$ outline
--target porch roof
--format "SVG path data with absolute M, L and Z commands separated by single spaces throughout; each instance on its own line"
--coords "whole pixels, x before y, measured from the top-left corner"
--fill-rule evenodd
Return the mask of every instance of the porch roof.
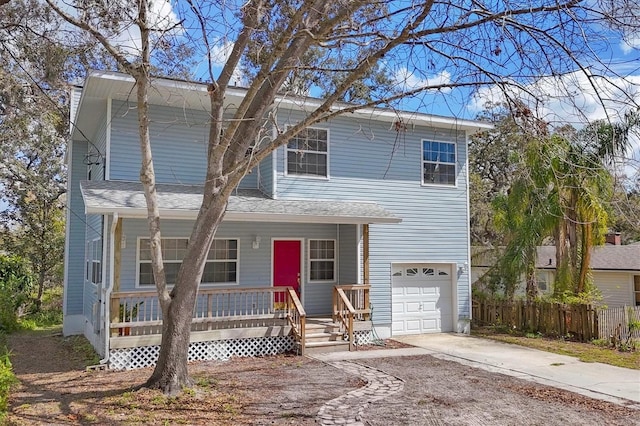
M 266 196 L 259 190 L 236 190 L 230 198 L 225 218 L 228 221 L 311 223 L 361 224 L 376 223 L 398 223 L 402 220 L 374 202 L 359 201 L 307 200 L 273 199 Z M 143 188 L 141 182 L 111 181 L 82 181 L 80 184 L 85 206 L 85 214 L 110 214 L 117 213 L 122 217 L 146 218 L 147 211 Z M 202 200 L 203 187 L 199 185 L 157 184 L 159 209 L 162 218 L 195 219 Z

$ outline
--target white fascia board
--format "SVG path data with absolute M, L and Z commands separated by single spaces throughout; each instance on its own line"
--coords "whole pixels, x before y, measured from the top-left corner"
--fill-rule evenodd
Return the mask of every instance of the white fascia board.
M 455 129 L 469 131 L 477 131 L 486 130 L 494 128 L 494 124 L 477 121 L 460 119 L 454 118 L 407 111 L 394 111 L 386 109 L 365 107 L 351 112 L 347 112 L 343 115 L 346 117 L 355 115 L 360 117 L 378 121 L 393 122 L 399 119 L 405 120 L 407 124 L 426 125 L 441 128 Z M 322 104 L 323 100 L 314 98 L 301 100 L 293 98 L 287 98 L 283 99 L 277 99 L 276 105 L 283 105 L 293 109 L 304 111 L 308 109 L 314 109 L 318 107 Z M 330 110 L 337 111 L 353 107 L 353 105 L 336 104 Z
M 295 223 L 349 224 L 392 223 L 400 223 L 402 220 L 398 218 L 386 218 L 348 216 L 295 215 L 270 214 L 252 213 L 245 213 L 229 212 L 224 217 L 223 221 L 252 222 Z M 85 207 L 85 214 L 109 214 L 116 213 L 123 218 L 138 218 L 143 219 L 147 218 L 147 210 L 138 208 L 115 208 Z M 160 217 L 164 219 L 176 219 L 195 220 L 198 214 L 197 210 L 174 210 L 160 210 Z

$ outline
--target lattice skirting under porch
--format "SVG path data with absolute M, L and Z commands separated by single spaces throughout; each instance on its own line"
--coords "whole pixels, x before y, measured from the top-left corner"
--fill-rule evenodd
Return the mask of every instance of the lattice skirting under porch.
M 294 350 L 295 342 L 292 336 L 274 336 L 272 337 L 265 337 L 197 342 L 191 343 L 189 349 L 189 361 L 204 360 L 225 360 L 234 356 L 241 357 L 248 357 L 274 355 Z M 154 366 L 157 362 L 160 346 L 149 346 L 115 349 L 110 350 L 110 369 L 133 369 Z
M 372 343 L 373 341 L 373 335 L 372 331 L 368 330 L 364 331 L 354 331 L 354 343 L 359 346 L 368 345 Z

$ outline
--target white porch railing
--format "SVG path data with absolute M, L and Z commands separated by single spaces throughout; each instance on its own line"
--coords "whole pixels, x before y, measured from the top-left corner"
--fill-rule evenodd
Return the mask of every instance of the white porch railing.
M 306 315 L 295 291 L 290 287 L 264 287 L 266 288 L 218 289 L 201 289 L 198 293 L 192 320 L 192 331 L 202 331 L 218 329 L 243 328 L 268 325 L 276 323 L 286 323 L 291 326 L 297 340 L 304 345 L 304 327 Z M 161 334 L 162 324 L 162 313 L 156 293 L 147 291 L 113 292 L 111 298 L 111 337 Z

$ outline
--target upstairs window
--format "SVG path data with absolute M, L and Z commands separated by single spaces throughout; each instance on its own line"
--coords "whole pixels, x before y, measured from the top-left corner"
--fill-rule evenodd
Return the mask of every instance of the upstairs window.
M 319 177 L 328 177 L 328 130 L 315 128 L 307 128 L 291 139 L 286 148 L 286 171 L 288 175 L 297 175 Z
M 427 141 L 423 141 L 422 148 L 422 184 L 429 184 L 456 186 L 456 147 L 455 143 Z

